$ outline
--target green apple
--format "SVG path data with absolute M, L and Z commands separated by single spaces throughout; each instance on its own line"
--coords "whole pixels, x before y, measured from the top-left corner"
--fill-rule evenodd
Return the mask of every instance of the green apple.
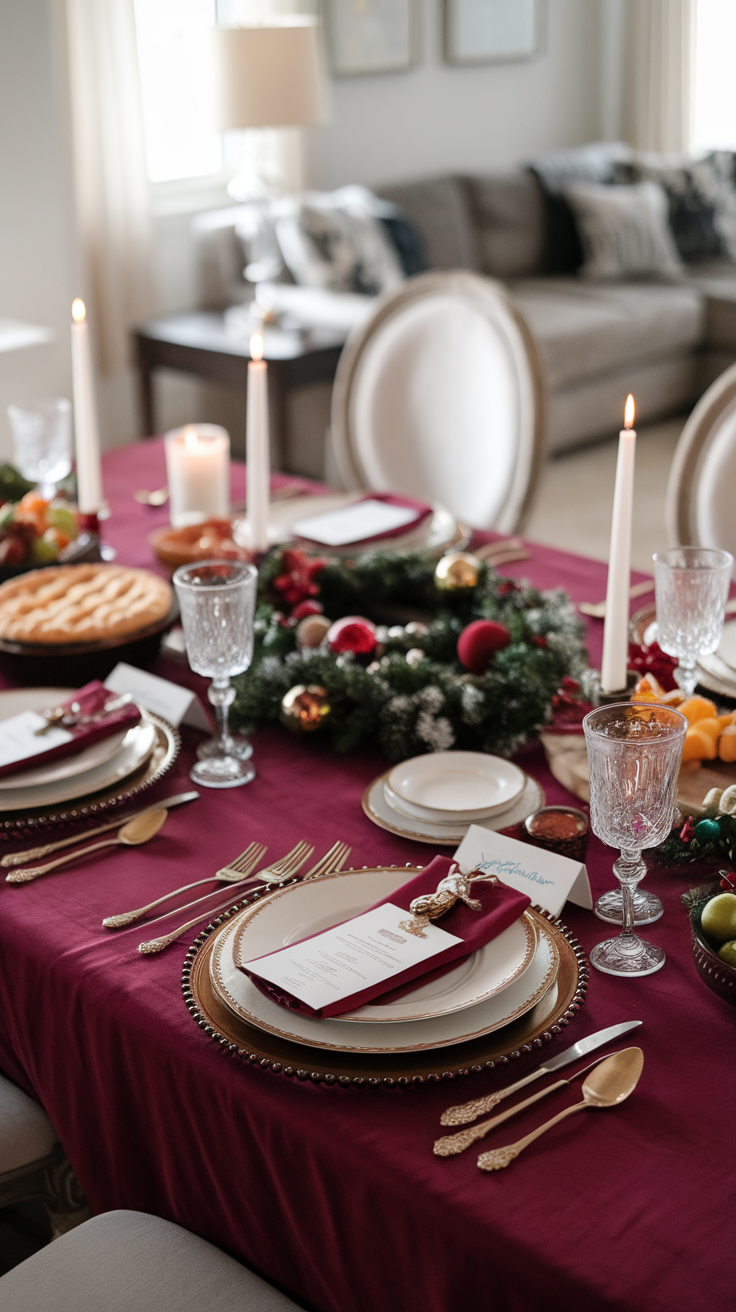
M 56 560 L 58 556 L 56 545 L 42 537 L 38 537 L 32 542 L 29 555 L 30 563 L 37 566 L 48 564 Z M 736 900 L 736 894 L 733 899 Z
M 736 940 L 729 940 L 722 945 L 718 952 L 719 958 L 736 969 Z
M 736 894 L 725 892 L 710 899 L 704 907 L 701 918 L 701 924 L 704 932 L 713 942 L 720 945 L 730 940 L 736 940 Z
M 47 524 L 60 530 L 70 541 L 75 540 L 78 535 L 78 526 L 76 516 L 66 503 L 51 501 L 46 513 Z

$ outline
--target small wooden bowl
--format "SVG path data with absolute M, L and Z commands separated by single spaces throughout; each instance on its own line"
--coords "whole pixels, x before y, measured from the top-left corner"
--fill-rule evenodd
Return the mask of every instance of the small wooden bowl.
M 693 956 L 698 973 L 707 987 L 732 1006 L 736 1006 L 736 969 L 721 959 L 707 941 L 701 926 L 701 917 L 704 900 L 722 891 L 719 883 L 710 883 L 691 890 L 683 899 L 686 905 L 690 904 L 688 911 L 690 921 Z
M 154 530 L 149 536 L 148 540 L 159 562 L 170 575 L 180 566 L 193 563 L 199 560 L 223 558 L 250 561 L 252 557 L 250 552 L 232 541 L 232 523 L 226 519 L 213 519 L 202 523 L 177 529 L 167 526 Z M 229 544 L 227 550 L 223 551 L 221 545 L 224 541 Z

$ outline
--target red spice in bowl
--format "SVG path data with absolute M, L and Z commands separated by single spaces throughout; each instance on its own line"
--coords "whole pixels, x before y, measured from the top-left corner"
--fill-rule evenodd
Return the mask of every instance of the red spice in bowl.
M 587 817 L 582 811 L 575 808 L 563 806 L 548 806 L 533 813 L 524 821 L 524 835 L 527 841 L 546 849 L 584 863 L 587 848 L 589 829 Z

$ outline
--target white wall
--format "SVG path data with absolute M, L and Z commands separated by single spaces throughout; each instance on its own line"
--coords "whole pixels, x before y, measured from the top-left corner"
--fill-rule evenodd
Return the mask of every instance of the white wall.
M 551 148 L 573 145 L 598 137 L 601 128 L 600 65 L 601 0 L 547 0 L 547 34 L 544 48 L 533 60 L 477 66 L 454 66 L 442 62 L 442 0 L 417 0 L 421 11 L 420 60 L 415 68 L 402 73 L 333 79 L 333 122 L 312 134 L 313 177 L 318 186 L 329 188 L 351 181 L 386 183 L 446 170 L 472 172 L 512 164 Z
M 6 407 L 10 401 L 36 396 L 71 395 L 71 368 L 69 348 L 70 305 L 74 295 L 79 294 L 78 255 L 73 217 L 67 96 L 63 80 L 64 61 L 56 0 L 2 0 L 0 7 L 0 171 L 2 191 L 0 210 L 0 317 L 25 320 L 54 329 L 55 339 L 49 344 L 0 354 L 0 459 L 6 459 L 12 450 Z

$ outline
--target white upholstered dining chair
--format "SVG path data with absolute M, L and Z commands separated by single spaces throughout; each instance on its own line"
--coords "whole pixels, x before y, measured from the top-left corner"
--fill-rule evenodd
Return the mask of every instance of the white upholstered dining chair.
M 354 330 L 342 351 L 333 391 L 331 430 L 334 458 L 345 486 L 401 493 L 446 506 L 457 518 L 471 526 L 509 532 L 520 526 L 529 507 L 542 462 L 545 430 L 543 391 L 536 349 L 524 322 L 497 283 L 472 273 L 457 271 L 422 274 L 382 297 L 369 321 Z
M 726 549 L 736 556 L 736 364 L 731 366 L 715 381 L 698 401 L 686 423 L 677 445 L 669 478 L 666 507 L 668 536 L 672 545 L 691 544 Z
M 294 1312 L 298 1305 L 266 1281 L 205 1240 L 164 1219 L 138 1212 L 121 1210 L 98 1215 L 24 1261 L 0 1278 L 0 1306 L 4 1312 Z
M 52 1233 L 56 1237 L 84 1221 L 89 1215 L 89 1208 L 80 1185 L 64 1152 L 54 1128 L 45 1111 L 19 1087 L 0 1073 L 0 1208 L 34 1199 L 42 1201 L 49 1215 Z

